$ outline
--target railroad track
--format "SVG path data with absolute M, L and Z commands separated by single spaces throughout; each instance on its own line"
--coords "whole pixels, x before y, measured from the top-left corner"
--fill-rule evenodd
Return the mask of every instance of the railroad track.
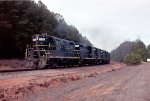
M 54 67 L 56 68 L 52 67 L 46 68 L 32 69 L 24 69 L 10 70 L 1 70 L 0 73 L 7 73 L 12 72 L 16 72 L 29 71 L 35 71 L 38 70 L 36 71 L 41 70 L 45 70 L 50 69 L 54 70 L 55 68 L 55 70 L 62 69 L 68 69 L 79 68 L 77 67 L 81 68 L 88 67 L 92 67 L 89 65 L 85 65 L 87 66 L 80 66 L 66 67 Z M 99 65 L 94 65 L 97 66 Z
M 0 71 L 0 73 L 4 73 L 15 72 L 30 71 L 34 71 L 38 70 L 36 71 L 41 70 L 45 70 L 47 68 L 42 68 L 44 69 L 24 69 L 12 70 L 4 70 Z

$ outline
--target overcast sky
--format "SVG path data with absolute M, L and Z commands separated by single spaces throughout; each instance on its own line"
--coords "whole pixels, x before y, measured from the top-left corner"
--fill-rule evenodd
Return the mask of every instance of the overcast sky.
M 64 17 L 66 22 L 69 24 L 74 25 L 82 34 L 82 35 L 87 37 L 96 47 L 110 51 L 116 47 L 122 42 L 126 40 L 134 40 L 138 38 L 140 38 L 146 45 L 150 44 L 150 0 L 40 0 L 45 4 L 46 4 L 49 10 L 60 14 Z

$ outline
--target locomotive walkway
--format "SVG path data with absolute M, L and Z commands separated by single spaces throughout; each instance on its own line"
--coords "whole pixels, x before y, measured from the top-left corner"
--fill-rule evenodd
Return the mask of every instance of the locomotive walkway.
M 150 91 L 150 64 L 146 63 L 145 63 L 138 66 L 130 66 L 120 70 L 107 73 L 103 74 L 99 74 L 93 77 L 80 80 L 69 83 L 65 83 L 61 85 L 60 86 L 45 90 L 45 91 L 37 93 L 30 93 L 26 95 L 22 98 L 18 99 L 20 101 L 150 101 L 150 95 L 149 97 Z

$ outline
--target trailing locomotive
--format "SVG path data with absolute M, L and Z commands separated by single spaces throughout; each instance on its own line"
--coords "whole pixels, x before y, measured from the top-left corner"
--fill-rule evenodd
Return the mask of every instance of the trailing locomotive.
M 106 51 L 90 46 L 88 46 L 77 43 L 63 39 L 48 35 L 44 34 L 40 35 L 39 34 L 37 35 L 33 35 L 32 38 L 32 44 L 31 46 L 27 45 L 25 56 L 26 64 L 27 67 L 32 68 L 40 68 L 49 67 L 68 66 L 76 66 L 91 65 L 108 64 L 110 61 L 110 53 L 109 53 Z

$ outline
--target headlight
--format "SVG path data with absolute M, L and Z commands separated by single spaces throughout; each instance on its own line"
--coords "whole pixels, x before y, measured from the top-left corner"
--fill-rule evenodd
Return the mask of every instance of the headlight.
M 45 41 L 45 38 L 39 38 L 39 41 Z

